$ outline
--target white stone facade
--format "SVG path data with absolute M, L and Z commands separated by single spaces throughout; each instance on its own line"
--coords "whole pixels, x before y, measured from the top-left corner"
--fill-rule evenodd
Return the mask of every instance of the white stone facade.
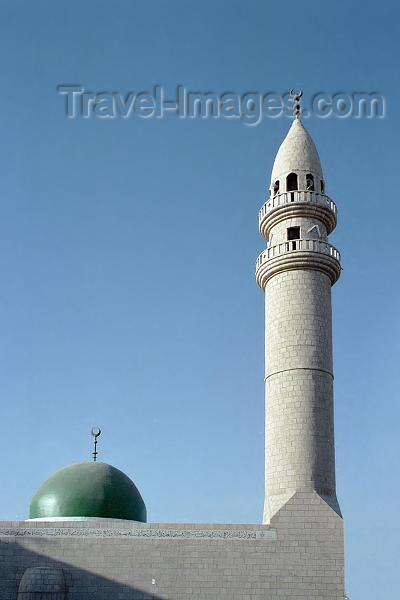
M 272 525 L 199 525 L 147 524 L 124 521 L 38 523 L 32 522 L 0 522 L 0 600 L 344 600 L 343 585 L 343 567 L 341 519 L 314 493 L 297 493 L 276 516 Z

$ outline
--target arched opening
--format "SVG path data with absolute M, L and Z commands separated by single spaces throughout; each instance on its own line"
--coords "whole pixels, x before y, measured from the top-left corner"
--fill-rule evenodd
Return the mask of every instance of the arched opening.
M 325 185 L 323 180 L 321 178 L 320 182 L 320 186 L 321 192 L 323 195 L 325 190 Z
M 296 173 L 291 173 L 287 176 L 286 181 L 286 187 L 287 191 L 294 191 L 298 190 L 298 178 Z
M 30 600 L 33 598 L 51 600 L 65 600 L 67 596 L 67 589 L 62 569 L 44 566 L 29 567 L 25 572 L 20 582 L 17 599 L 20 600 Z
M 279 180 L 275 181 L 273 188 L 273 194 L 274 196 L 279 193 L 279 189 L 280 185 L 279 184 Z
M 314 182 L 314 178 L 312 174 L 308 173 L 307 175 L 306 173 L 306 189 L 310 191 L 314 191 L 315 187 Z

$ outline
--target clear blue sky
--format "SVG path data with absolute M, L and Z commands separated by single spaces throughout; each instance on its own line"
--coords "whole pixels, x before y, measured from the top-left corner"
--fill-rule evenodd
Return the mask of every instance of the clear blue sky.
M 179 83 L 194 91 L 283 92 L 296 85 L 310 95 L 316 92 L 378 91 L 387 98 L 385 119 L 307 119 L 306 124 L 317 143 L 325 172 L 327 190 L 339 207 L 340 223 L 331 240 L 342 252 L 344 271 L 333 291 L 337 466 L 338 492 L 346 522 L 347 589 L 352 600 L 392 599 L 398 589 L 399 407 L 399 195 L 397 190 L 399 89 L 398 72 L 399 9 L 395 3 L 245 2 L 97 2 L 5 2 L 1 3 L 0 42 L 2 62 L 0 128 L 0 299 L 1 481 L 0 518 L 26 518 L 34 489 L 61 465 L 90 458 L 90 426 L 99 424 L 103 430 L 99 448 L 102 459 L 126 471 L 141 489 L 151 521 L 260 522 L 263 497 L 263 295 L 254 281 L 254 260 L 264 246 L 256 224 L 276 150 L 289 125 L 288 118 L 266 119 L 254 128 L 229 119 L 179 119 L 172 113 L 161 119 L 67 119 L 57 85 L 77 83 L 92 91 L 149 91 L 159 83 L 172 98 Z

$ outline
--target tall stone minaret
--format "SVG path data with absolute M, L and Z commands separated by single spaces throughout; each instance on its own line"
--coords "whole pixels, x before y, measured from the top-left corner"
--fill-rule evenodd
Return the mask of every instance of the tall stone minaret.
M 256 280 L 265 293 L 265 374 L 266 410 L 265 487 L 264 523 L 269 523 L 272 517 L 298 492 L 315 492 L 340 515 L 340 509 L 336 498 L 334 437 L 331 286 L 338 280 L 341 270 L 339 253 L 328 241 L 327 237 L 336 226 L 337 212 L 335 203 L 325 194 L 325 184 L 320 161 L 314 142 L 297 114 L 276 156 L 272 172 L 270 194 L 259 213 L 259 228 L 269 245 L 258 257 L 256 265 Z

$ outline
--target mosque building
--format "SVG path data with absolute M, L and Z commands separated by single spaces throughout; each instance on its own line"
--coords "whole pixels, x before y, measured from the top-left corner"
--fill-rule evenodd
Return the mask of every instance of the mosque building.
M 262 523 L 246 525 L 180 524 L 148 523 L 145 504 L 134 482 L 116 467 L 97 460 L 97 440 L 101 430 L 92 429 L 94 443 L 93 460 L 66 466 L 49 477 L 38 489 L 31 502 L 29 518 L 24 521 L 0 522 L 0 600 L 344 600 L 344 552 L 342 516 L 336 495 L 333 400 L 332 333 L 331 287 L 340 277 L 340 253 L 327 241 L 337 222 L 337 206 L 326 194 L 326 185 L 317 149 L 300 118 L 299 95 L 294 95 L 294 121 L 277 153 L 273 167 L 269 196 L 259 212 L 259 229 L 268 244 L 256 261 L 256 281 L 265 293 L 265 386 L 266 396 L 265 499 Z

